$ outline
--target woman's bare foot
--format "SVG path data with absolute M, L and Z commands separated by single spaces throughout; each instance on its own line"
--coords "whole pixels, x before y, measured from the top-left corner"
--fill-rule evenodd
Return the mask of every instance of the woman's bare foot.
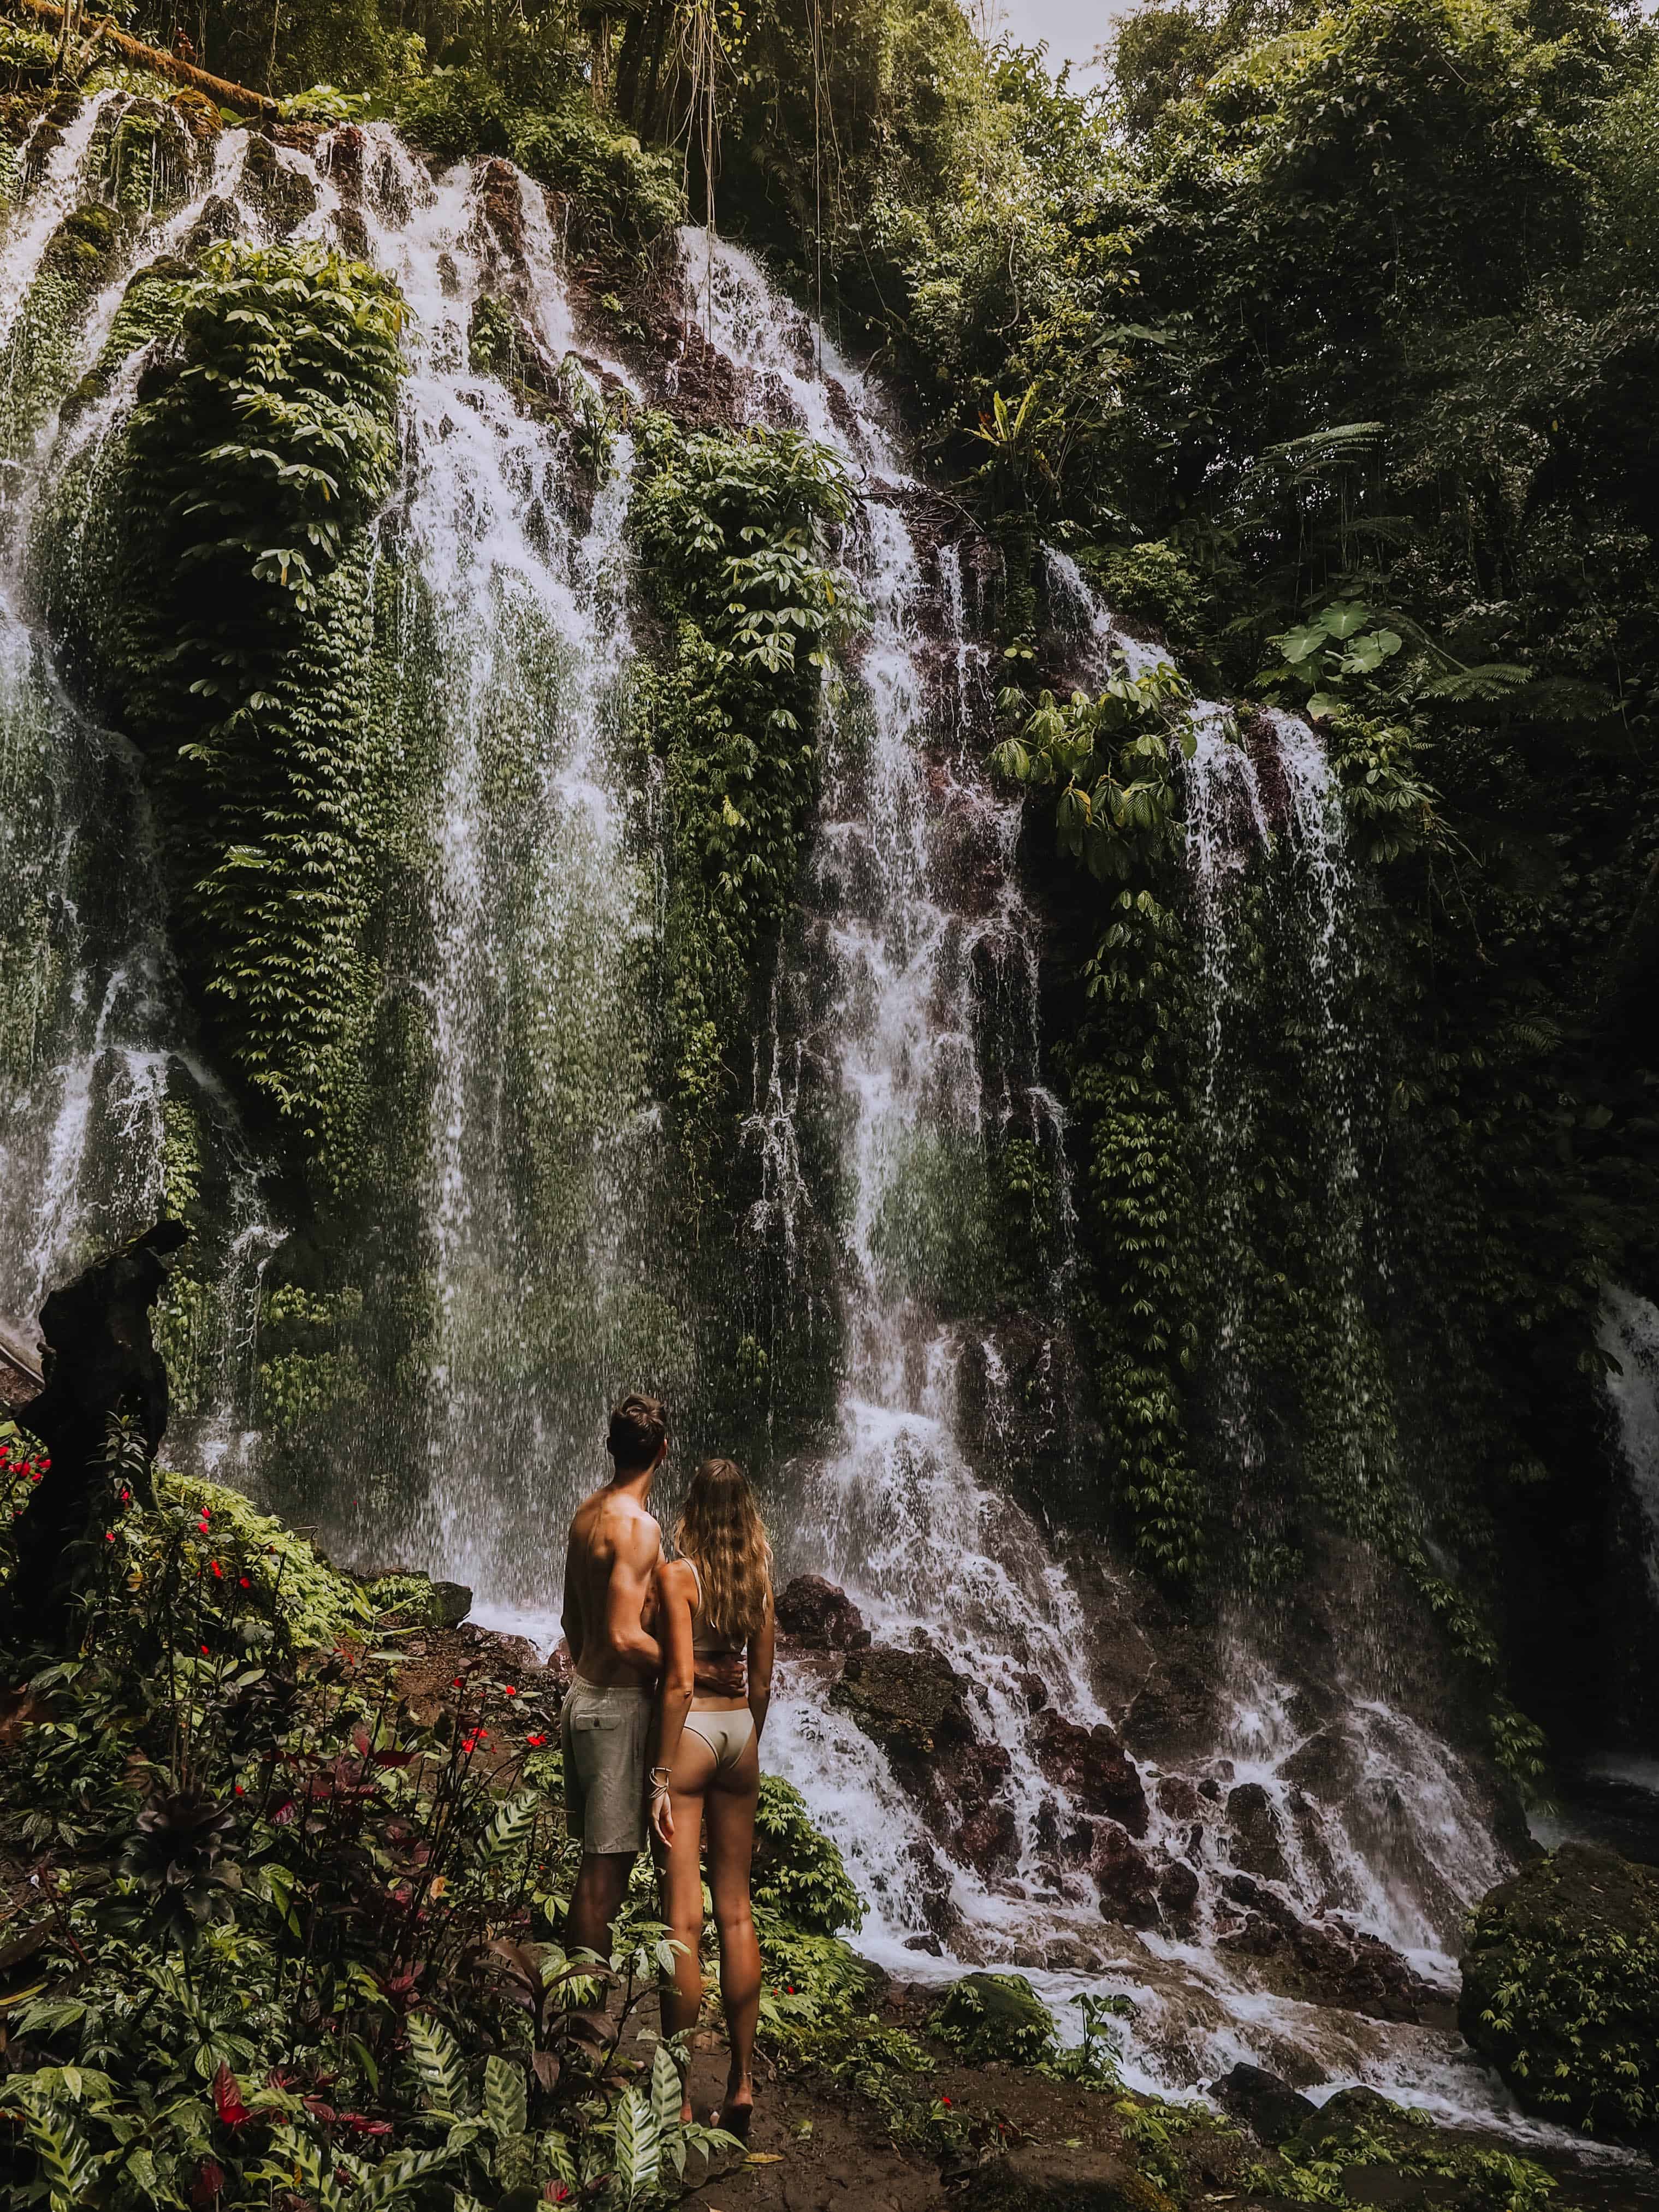
M 744 2142 L 748 2142 L 753 2114 L 753 2080 L 729 2082 L 726 2097 L 720 2107 L 711 2115 L 711 2124 L 723 2130 Z

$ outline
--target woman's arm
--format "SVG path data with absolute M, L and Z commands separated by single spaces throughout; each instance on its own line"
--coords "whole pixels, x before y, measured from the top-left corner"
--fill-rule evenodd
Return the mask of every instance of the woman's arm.
M 656 1574 L 657 1632 L 664 1656 L 653 1731 L 653 1746 L 647 1777 L 651 1823 L 665 1845 L 673 1840 L 673 1821 L 666 1784 L 678 1753 L 694 1689 L 693 1616 L 693 1576 L 682 1561 L 663 1562 Z
M 770 1591 L 762 1623 L 750 1640 L 747 1653 L 749 1706 L 753 1718 L 757 1742 L 762 1734 L 769 1705 L 775 1655 L 775 1622 Z

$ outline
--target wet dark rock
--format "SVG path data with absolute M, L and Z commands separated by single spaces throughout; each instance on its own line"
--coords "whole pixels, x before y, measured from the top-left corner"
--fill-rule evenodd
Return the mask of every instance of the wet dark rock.
M 1124 1738 L 1132 1753 L 1165 1759 L 1207 1753 L 1218 1735 L 1218 1681 L 1213 1669 L 1193 1655 L 1177 1652 L 1160 1658 L 1132 1701 L 1124 1722 Z
M 1103 1820 L 1097 1826 L 1088 1865 L 1098 1890 L 1103 1916 L 1133 1927 L 1147 1928 L 1158 1924 L 1158 1880 L 1150 1861 L 1119 1824 Z
M 904 1854 L 911 1869 L 906 1889 L 917 1905 L 927 1928 L 934 1937 L 950 1937 L 960 1923 L 962 1916 L 952 1898 L 950 1877 L 935 1850 L 924 1842 L 912 1842 Z
M 900 1650 L 874 1645 L 850 1653 L 842 1675 L 829 1692 L 829 1704 L 848 1713 L 856 1724 L 901 1765 L 908 1768 L 942 1750 L 972 1743 L 974 1732 L 967 1705 L 967 1683 L 935 1649 Z
M 440 1626 L 449 1627 L 459 1626 L 466 1618 L 471 1608 L 474 1594 L 471 1587 L 450 1581 L 434 1581 L 432 1585 L 433 1599 Z
M 1209 2093 L 1223 2109 L 1246 2125 L 1262 2144 L 1273 2148 L 1292 2137 L 1319 2109 L 1280 2076 L 1259 2066 L 1240 2062 L 1224 2077 L 1210 2084 Z
M 1194 1869 L 1183 1860 L 1176 1860 L 1165 1866 L 1158 1877 L 1158 1894 L 1159 1904 L 1164 1914 L 1174 1919 L 1183 1919 L 1191 1914 L 1197 1903 L 1200 1892 L 1199 1878 Z
M 953 1838 L 957 1850 L 982 1875 L 988 1876 L 1012 1872 L 1018 1861 L 1018 1831 L 1012 1808 L 1006 1802 L 996 1802 L 979 1807 L 963 1820 Z
M 821 1576 L 805 1574 L 794 1577 L 776 1598 L 776 1614 L 779 1629 L 791 1640 L 812 1649 L 842 1650 L 869 1647 L 872 1640 L 858 1607 L 836 1586 Z
M 1255 1782 L 1237 1785 L 1228 1795 L 1226 1810 L 1232 1827 L 1227 1847 L 1233 1864 L 1243 1872 L 1273 1881 L 1286 1881 L 1288 1873 L 1277 1813 L 1265 1786 Z
M 1360 1778 L 1363 1763 L 1358 1747 L 1340 1728 L 1327 1727 L 1310 1735 L 1286 1761 L 1281 1770 L 1285 1779 L 1306 1789 L 1327 1802 L 1339 1802 L 1352 1790 Z
M 1437 2017 L 1443 2008 L 1440 1998 L 1389 1945 L 1334 1917 L 1306 1920 L 1279 1894 L 1248 1875 L 1234 1875 L 1222 1886 L 1224 1899 L 1244 1912 L 1241 1926 L 1220 1937 L 1220 1947 L 1234 1958 L 1251 1960 L 1261 1985 L 1304 2002 L 1334 2006 L 1382 2020 L 1419 2021 Z
M 1066 1720 L 1050 1709 L 1037 1714 L 1030 1732 L 1032 1749 L 1041 1771 L 1089 1811 L 1110 1815 L 1136 1837 L 1145 1836 L 1148 1820 L 1146 1797 L 1138 1771 L 1110 1730 L 1100 1724 L 1090 1729 Z
M 1199 1789 L 1189 1778 L 1176 1775 L 1161 1777 L 1157 1784 L 1156 1801 L 1159 1809 L 1172 1819 L 1188 1820 L 1197 1818 L 1200 1808 Z
M 1031 1672 L 1024 1672 L 1016 1676 L 1016 1682 L 1030 1711 L 1036 1714 L 1047 1704 L 1048 1697 L 1048 1687 L 1040 1675 Z
M 1648 2124 L 1659 2100 L 1659 1869 L 1634 1863 L 1595 1844 L 1570 1843 L 1535 1860 L 1481 1900 L 1463 1958 L 1458 2023 L 1468 2040 L 1498 2068 L 1524 2107 L 1559 2123 L 1617 2133 Z

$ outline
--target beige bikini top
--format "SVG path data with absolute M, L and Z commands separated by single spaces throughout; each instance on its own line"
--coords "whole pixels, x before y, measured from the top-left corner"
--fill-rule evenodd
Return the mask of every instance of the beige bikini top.
M 698 1658 L 714 1658 L 726 1656 L 747 1648 L 720 1637 L 711 1629 L 699 1625 L 702 1620 L 703 1588 L 700 1571 L 696 1562 L 689 1554 L 682 1553 L 682 1557 L 693 1573 L 697 1586 L 697 1603 L 693 1614 L 694 1656 Z

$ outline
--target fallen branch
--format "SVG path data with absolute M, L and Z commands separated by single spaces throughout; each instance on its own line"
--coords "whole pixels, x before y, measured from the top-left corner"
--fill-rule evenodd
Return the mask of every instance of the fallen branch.
M 85 33 L 90 43 L 104 45 L 129 62 L 206 95 L 219 106 L 240 112 L 274 117 L 278 113 L 277 103 L 267 95 L 221 78 L 131 37 L 106 19 L 98 18 L 88 23 Z M 64 22 L 64 10 L 48 0 L 6 0 L 6 5 L 60 29 Z

